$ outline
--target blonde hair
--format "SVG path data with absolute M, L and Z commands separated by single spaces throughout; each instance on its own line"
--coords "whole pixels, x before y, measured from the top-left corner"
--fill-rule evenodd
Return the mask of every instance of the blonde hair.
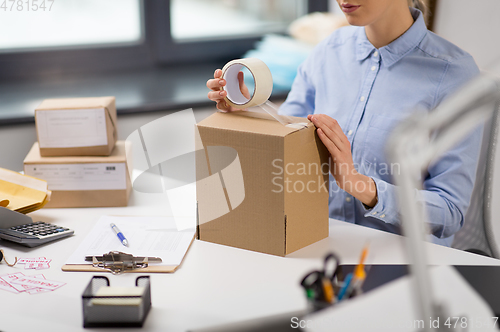
M 422 12 L 425 19 L 427 22 L 428 14 L 428 4 L 427 6 L 428 1 L 426 0 L 407 0 L 410 7 L 413 7 L 421 11 Z

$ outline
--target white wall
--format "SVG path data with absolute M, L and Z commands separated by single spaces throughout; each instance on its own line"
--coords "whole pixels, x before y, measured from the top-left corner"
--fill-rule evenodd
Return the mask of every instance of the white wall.
M 500 9 L 500 0 L 439 0 L 436 12 L 435 32 L 473 55 L 479 67 L 483 70 L 492 70 L 494 62 L 497 66 L 500 62 L 500 21 L 499 17 Z
M 23 170 L 23 161 L 36 139 L 35 124 L 28 124 L 26 125 L 0 126 L 0 167 L 12 170 L 19 171 Z M 118 131 L 120 140 L 126 139 L 128 135 L 141 126 L 165 115 L 173 112 L 153 112 L 149 113 L 128 115 L 121 115 L 118 119 Z M 211 114 L 215 111 L 215 107 L 204 108 L 196 109 L 194 113 L 197 122 L 203 119 Z
M 16 171 L 21 171 L 23 168 L 23 160 L 32 145 L 36 140 L 35 125 L 28 125 L 0 126 L 0 167 Z
M 435 32 L 472 54 L 481 70 L 492 70 L 494 63 L 500 64 L 500 21 L 499 17 L 500 9 L 500 0 L 439 0 L 436 12 Z

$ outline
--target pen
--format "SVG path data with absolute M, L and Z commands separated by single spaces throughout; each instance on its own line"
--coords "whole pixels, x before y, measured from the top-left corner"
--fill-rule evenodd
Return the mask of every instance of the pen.
M 120 240 L 121 242 L 124 246 L 128 246 L 128 242 L 124 235 L 118 228 L 114 223 L 109 224 L 114 231 Z
M 363 250 L 361 255 L 360 260 L 354 271 L 354 276 L 351 289 L 350 288 L 350 292 L 354 291 L 356 295 L 361 294 L 362 290 L 361 288 L 366 278 L 366 273 L 364 267 L 364 261 L 365 261 L 368 254 L 368 245 L 366 245 Z
M 354 277 L 352 289 L 352 291 L 355 296 L 358 295 L 362 294 L 362 287 L 364 282 L 366 278 L 366 273 L 364 269 L 361 269 L 361 271 L 357 273 Z
M 346 276 L 343 287 L 340 289 L 338 297 L 338 301 L 341 301 L 349 288 L 352 280 L 353 279 L 353 275 L 354 274 L 350 273 Z
M 325 277 L 322 278 L 323 296 L 323 300 L 327 302 L 328 303 L 333 303 L 335 298 L 335 296 L 333 286 L 331 280 Z
M 355 269 L 355 273 L 354 271 L 356 277 L 360 277 L 364 275 L 365 274 L 364 267 L 364 262 L 368 254 L 368 245 L 367 245 L 363 248 L 359 263 L 358 264 Z
M 364 262 L 368 254 L 368 245 L 366 245 L 363 250 L 358 264 L 355 268 L 353 273 L 348 274 L 344 282 L 344 285 L 340 291 L 339 290 L 338 301 L 342 300 L 345 296 L 348 297 L 350 296 L 353 290 L 360 291 L 363 283 L 366 277 L 366 273 L 364 269 Z

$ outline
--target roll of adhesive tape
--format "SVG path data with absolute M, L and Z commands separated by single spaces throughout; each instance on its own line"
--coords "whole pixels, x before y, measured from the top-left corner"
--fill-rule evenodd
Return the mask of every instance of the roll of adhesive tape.
M 238 109 L 242 109 L 260 105 L 266 102 L 269 98 L 272 92 L 273 82 L 271 73 L 268 67 L 262 60 L 255 58 L 246 58 L 229 61 L 222 69 L 222 78 L 226 80 L 226 86 L 220 89 L 226 90 L 227 94 L 225 101 L 231 106 Z M 243 67 L 245 67 L 250 71 L 253 76 L 255 84 L 255 88 L 252 96 L 248 99 L 240 91 L 238 79 L 238 74 Z

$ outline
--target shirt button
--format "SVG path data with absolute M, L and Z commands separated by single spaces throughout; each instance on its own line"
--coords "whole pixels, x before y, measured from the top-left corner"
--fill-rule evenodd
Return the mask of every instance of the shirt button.
M 351 202 L 351 197 L 346 197 L 345 201 L 346 199 L 346 202 Z
M 376 66 L 372 66 L 371 69 L 373 71 L 377 70 L 376 69 Z
M 381 217 L 379 218 L 384 218 L 385 216 L 385 214 L 383 214 L 379 216 Z
M 360 100 L 362 103 L 365 99 L 365 98 L 363 95 L 361 98 L 360 96 Z
M 379 56 L 378 55 L 378 51 L 375 51 L 373 55 L 375 57 Z
M 374 211 L 373 213 L 372 211 L 372 215 L 376 215 L 378 213 Z
M 353 134 L 353 131 L 351 130 L 349 130 L 347 134 L 349 136 Z

